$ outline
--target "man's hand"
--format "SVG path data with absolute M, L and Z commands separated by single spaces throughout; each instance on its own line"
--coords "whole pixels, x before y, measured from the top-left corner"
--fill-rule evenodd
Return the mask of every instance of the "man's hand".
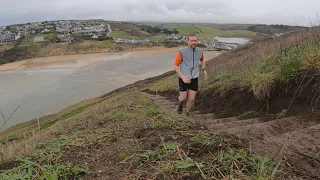
M 204 72 L 204 79 L 207 80 L 208 78 L 207 71 L 206 70 L 202 71 Z
M 189 78 L 190 77 L 184 76 L 183 76 L 180 78 L 184 81 L 182 82 L 189 84 L 191 82 Z

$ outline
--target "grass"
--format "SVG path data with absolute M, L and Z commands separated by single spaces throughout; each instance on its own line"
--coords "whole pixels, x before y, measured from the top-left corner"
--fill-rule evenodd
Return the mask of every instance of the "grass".
M 259 36 L 254 32 L 250 31 L 246 29 L 249 25 L 224 24 L 194 24 L 196 25 L 190 24 L 165 24 L 165 27 L 171 29 L 177 29 L 181 34 L 186 35 L 192 33 L 197 34 L 197 36 L 201 39 L 206 40 L 211 37 L 213 36 L 226 37 L 239 37 L 248 38 L 256 40 L 263 38 Z M 200 29 L 201 33 L 199 31 Z
M 88 171 L 80 167 L 75 167 L 71 165 L 65 165 L 55 164 L 53 165 L 49 164 L 41 165 L 37 163 L 27 160 L 21 160 L 22 164 L 18 167 L 4 172 L 0 174 L 0 179 L 14 180 L 19 179 L 47 179 L 51 180 L 62 179 L 76 178 L 80 174 L 85 173 Z
M 249 24 L 212 24 L 198 23 L 194 23 L 194 25 L 199 26 L 207 27 L 222 30 L 247 30 L 247 28 L 251 25 Z M 180 27 L 178 26 L 188 25 L 190 26 L 192 24 L 176 23 L 165 23 L 164 26 L 169 29 L 174 29 Z
M 192 34 L 192 33 L 194 34 L 198 34 L 199 30 L 196 28 L 192 26 L 181 26 L 183 27 L 178 27 L 177 29 L 179 33 L 183 35 Z
M 152 178 L 160 177 L 164 178 L 179 179 L 183 176 L 188 177 L 198 177 L 204 179 L 271 179 L 275 178 L 280 164 L 273 163 L 271 160 L 258 156 L 249 154 L 244 151 L 239 151 L 227 150 L 229 151 L 220 150 L 215 154 L 209 153 L 200 157 L 191 157 L 187 156 L 182 148 L 182 144 L 175 142 L 162 142 L 155 150 L 148 150 L 144 152 L 136 154 L 134 157 L 138 163 L 138 169 L 140 173 L 137 177 Z M 149 166 L 153 168 L 148 171 L 142 171 Z M 124 159 L 121 163 L 127 163 L 128 159 Z
M 46 39 L 44 40 L 49 40 L 49 41 L 54 39 L 58 36 L 54 33 L 48 33 L 46 34 L 41 34 L 41 36 L 42 36 Z
M 156 41 L 160 42 L 160 43 L 165 41 L 165 39 L 161 37 L 158 37 L 155 36 L 151 37 L 148 39 L 155 42 Z
M 5 51 L 13 47 L 14 45 L 14 43 L 10 43 L 12 42 L 8 43 L 0 43 L 0 52 L 3 51 Z
M 24 36 L 26 37 L 23 37 L 21 44 L 24 45 L 32 44 L 33 42 L 33 37 L 29 36 Z
M 86 47 L 93 48 L 110 48 L 114 47 L 114 44 L 112 40 L 97 41 L 95 40 L 87 40 L 89 41 L 85 41 L 84 44 Z
M 305 70 L 311 68 L 315 68 L 320 70 L 319 62 L 320 60 L 320 47 L 318 43 L 314 44 L 309 44 L 298 46 L 287 47 L 287 48 L 276 51 L 264 59 L 261 64 L 257 65 L 254 67 L 244 71 L 236 71 L 230 72 L 228 76 L 223 73 L 217 76 L 213 77 L 209 84 L 211 87 L 225 90 L 229 90 L 233 87 L 241 86 L 241 84 L 251 87 L 255 96 L 260 99 L 262 99 L 269 96 L 272 88 L 276 82 L 287 83 L 294 79 L 298 74 L 301 70 Z
M 208 67 L 208 72 L 209 76 L 208 81 L 203 81 L 201 77 L 199 87 L 201 92 L 211 89 L 215 89 L 219 93 L 224 94 L 234 88 L 249 88 L 258 99 L 263 99 L 269 96 L 271 91 L 276 83 L 288 83 L 295 79 L 301 71 L 312 69 L 320 70 L 320 47 L 319 28 L 315 28 L 308 31 L 299 32 L 276 39 L 265 41 L 244 47 L 244 50 L 238 50 L 223 54 L 215 58 L 208 63 L 213 65 Z M 150 85 L 146 90 L 150 90 L 156 92 L 177 91 L 175 75 L 167 77 Z
M 59 116 L 47 121 L 56 125 L 43 131 L 40 139 L 26 137 L 15 145 L 10 143 L 0 151 L 0 154 L 5 152 L 10 153 L 10 160 L 21 161 L 19 166 L 3 172 L 0 176 L 10 179 L 23 176 L 37 179 L 46 178 L 60 179 L 86 176 L 90 178 L 96 177 L 97 172 L 90 172 L 105 167 L 107 172 L 115 172 L 107 175 L 111 178 L 116 179 L 122 177 L 126 180 L 126 176 L 152 178 L 160 176 L 179 178 L 186 174 L 209 178 L 231 177 L 271 177 L 270 172 L 276 166 L 272 162 L 256 156 L 255 166 L 252 161 L 247 162 L 244 160 L 254 156 L 244 154 L 235 160 L 239 169 L 232 165 L 232 161 L 226 152 L 219 158 L 219 151 L 205 152 L 200 157 L 186 151 L 185 147 L 216 147 L 220 142 L 219 137 L 204 130 L 199 131 L 195 128 L 191 128 L 194 123 L 184 119 L 182 115 L 173 114 L 165 110 L 146 97 L 131 91 L 124 91 L 104 98 L 87 105 L 79 105 L 67 113 L 63 113 Z M 103 165 L 111 162 L 113 165 L 111 169 Z M 263 171 L 255 171 L 256 166 L 260 166 Z M 231 155 L 238 157 L 238 151 Z M 217 170 L 222 164 L 226 166 Z M 223 175 L 216 173 L 220 171 Z M 232 167 L 236 170 L 231 171 Z
M 62 179 L 60 178 L 67 179 L 77 177 L 78 174 L 89 173 L 87 169 L 82 167 L 76 166 L 69 164 L 65 165 L 63 164 L 57 163 L 55 159 L 56 159 L 64 152 L 66 147 L 70 143 L 70 138 L 61 138 L 39 143 L 35 148 L 34 153 L 22 158 L 16 158 L 16 162 L 20 162 L 20 165 L 7 171 L 3 171 L 0 175 L 0 179 Z M 36 161 L 32 161 L 29 159 L 35 159 Z
M 135 39 L 139 39 L 139 37 L 135 36 L 132 35 L 124 31 L 116 30 L 114 31 L 112 31 L 111 35 L 110 33 L 111 37 L 116 38 L 120 38 Z
M 80 113 L 90 106 L 91 105 L 87 105 L 83 106 L 73 110 L 70 112 L 58 117 L 58 118 L 55 119 L 51 121 L 47 122 L 42 125 L 41 124 L 41 129 L 45 129 L 51 126 L 57 122 L 71 117 L 75 115 Z
M 175 91 L 178 87 L 177 86 L 178 79 L 177 81 L 177 76 L 173 75 L 164 78 L 152 84 L 151 86 L 147 87 L 144 89 L 142 90 L 148 90 L 156 92 L 168 91 L 173 90 Z

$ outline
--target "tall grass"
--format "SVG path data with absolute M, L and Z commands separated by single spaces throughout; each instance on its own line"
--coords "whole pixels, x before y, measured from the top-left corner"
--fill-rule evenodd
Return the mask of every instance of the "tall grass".
M 258 98 L 264 98 L 268 96 L 275 82 L 280 82 L 285 83 L 295 78 L 297 74 L 300 70 L 312 68 L 320 69 L 320 27 L 313 27 L 309 29 L 285 35 L 276 39 L 271 39 L 252 44 L 247 45 L 239 49 L 223 54 L 209 62 L 208 72 L 211 76 L 207 88 L 214 87 L 221 90 L 221 92 L 226 92 L 232 88 L 241 87 L 250 87 Z

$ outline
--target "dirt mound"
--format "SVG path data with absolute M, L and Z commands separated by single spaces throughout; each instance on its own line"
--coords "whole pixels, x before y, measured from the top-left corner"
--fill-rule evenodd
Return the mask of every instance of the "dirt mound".
M 295 131 L 291 131 L 280 136 L 274 136 L 266 138 L 263 140 L 259 140 L 255 142 L 252 142 L 252 148 L 255 152 L 266 155 L 275 157 L 279 160 L 287 161 L 287 166 L 288 164 L 290 170 L 297 174 L 303 176 L 308 179 L 315 179 L 320 178 L 320 140 L 320 124 L 305 128 L 300 129 Z

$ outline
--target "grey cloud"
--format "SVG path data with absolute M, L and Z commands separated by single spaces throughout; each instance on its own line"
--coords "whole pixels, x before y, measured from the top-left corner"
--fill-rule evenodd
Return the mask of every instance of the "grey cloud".
M 226 1 L 224 0 L 116 0 L 46 0 L 0 0 L 3 8 L 0 12 L 0 25 L 20 23 L 24 23 L 32 21 L 37 21 L 63 19 L 83 19 L 102 18 L 108 20 L 137 21 L 156 21 L 179 22 L 200 22 L 223 23 L 254 23 L 304 25 L 310 25 L 309 17 L 312 20 L 316 19 L 317 13 L 317 7 L 320 7 L 320 1 L 318 0 L 231 0 Z

